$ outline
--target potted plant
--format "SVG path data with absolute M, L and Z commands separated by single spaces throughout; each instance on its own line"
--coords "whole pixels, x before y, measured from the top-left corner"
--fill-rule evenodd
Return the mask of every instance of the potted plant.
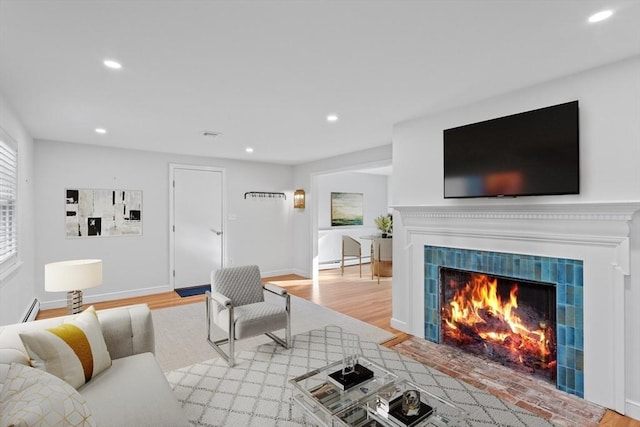
M 382 238 L 391 237 L 393 228 L 393 219 L 391 213 L 386 215 L 381 215 L 374 219 L 375 224 L 378 229 L 382 232 Z

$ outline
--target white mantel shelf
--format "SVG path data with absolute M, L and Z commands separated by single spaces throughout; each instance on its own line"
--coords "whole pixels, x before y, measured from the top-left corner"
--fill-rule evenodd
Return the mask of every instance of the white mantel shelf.
M 409 234 L 426 234 L 489 239 L 510 239 L 515 241 L 528 242 L 568 243 L 601 246 L 624 246 L 617 263 L 627 272 L 629 267 L 628 244 L 631 220 L 640 209 L 640 201 L 624 202 L 574 203 L 533 204 L 511 203 L 451 205 L 433 205 L 393 206 L 402 219 L 404 230 Z
M 560 203 L 517 203 L 507 203 L 501 202 L 489 204 L 485 203 L 481 204 L 417 205 L 396 205 L 391 207 L 400 212 L 403 217 L 482 219 L 521 219 L 526 220 L 530 219 L 543 220 L 584 220 L 629 221 L 636 212 L 640 211 L 640 201 L 606 202 Z

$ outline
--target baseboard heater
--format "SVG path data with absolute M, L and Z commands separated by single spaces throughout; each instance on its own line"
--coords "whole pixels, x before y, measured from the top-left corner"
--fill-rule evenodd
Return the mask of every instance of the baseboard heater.
M 34 298 L 33 302 L 28 306 L 23 315 L 22 320 L 23 323 L 35 320 L 36 317 L 39 312 L 40 308 L 40 303 L 38 299 Z

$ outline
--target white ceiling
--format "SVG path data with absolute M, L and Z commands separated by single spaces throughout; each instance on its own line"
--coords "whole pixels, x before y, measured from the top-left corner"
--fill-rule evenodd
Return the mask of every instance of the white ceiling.
M 393 123 L 471 102 L 631 56 L 640 54 L 640 0 L 436 0 L 198 1 L 0 0 L 0 91 L 34 138 L 227 158 L 297 164 L 391 143 Z M 588 16 L 604 8 L 614 9 L 613 18 L 598 24 L 587 24 Z M 114 72 L 101 64 L 106 57 L 122 62 L 124 68 Z M 203 129 L 224 133 L 215 139 L 200 136 Z M 328 112 L 341 116 L 337 123 L 325 122 Z M 95 127 L 107 128 L 107 135 L 95 134 Z M 252 154 L 245 153 L 246 146 L 255 148 Z

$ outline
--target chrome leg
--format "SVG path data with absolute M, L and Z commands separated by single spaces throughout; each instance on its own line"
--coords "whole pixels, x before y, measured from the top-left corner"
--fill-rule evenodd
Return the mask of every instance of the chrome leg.
M 229 351 L 228 364 L 231 368 L 233 366 L 235 361 L 234 358 L 235 352 L 234 354 L 235 348 L 235 323 L 233 305 L 228 307 L 229 312 L 228 337 L 229 347 Z
M 291 344 L 292 344 L 291 339 L 291 318 L 290 299 L 290 295 L 288 294 L 287 293 L 286 302 L 287 324 L 285 334 L 286 332 L 286 341 L 287 345 L 284 347 L 288 349 Z
M 210 318 L 211 314 L 210 305 L 210 299 L 211 301 L 210 292 L 208 291 L 206 292 L 205 293 L 205 302 L 206 316 L 207 338 L 208 341 L 211 341 L 211 322 Z
M 233 307 L 228 305 L 227 309 L 229 310 L 229 336 L 230 337 L 214 341 L 211 338 L 211 300 L 210 293 L 206 292 L 205 302 L 206 314 L 207 341 L 218 354 L 227 362 L 231 368 L 234 364 L 234 348 L 235 334 L 233 322 L 234 317 L 233 312 Z M 220 346 L 229 343 L 229 354 L 225 353 Z

